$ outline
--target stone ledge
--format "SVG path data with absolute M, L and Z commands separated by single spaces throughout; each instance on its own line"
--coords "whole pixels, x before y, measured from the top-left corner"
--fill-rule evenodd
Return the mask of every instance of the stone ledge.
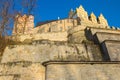
M 112 42 L 115 41 L 113 42 L 120 41 L 120 34 L 116 33 L 112 33 L 100 32 L 96 32 L 94 36 L 94 42 L 97 43 L 101 43 L 107 40 L 108 43 L 108 39 L 110 41 L 111 39 Z
M 48 62 L 44 62 L 42 65 L 46 66 L 52 64 L 92 64 L 90 65 L 97 64 L 120 64 L 120 61 L 103 61 L 105 62 L 101 61 L 87 61 L 83 62 L 77 61 L 46 61 Z
M 120 61 L 120 54 L 119 56 L 120 50 L 120 41 L 114 40 L 108 40 L 104 41 L 101 45 L 102 50 L 104 55 L 105 55 L 105 59 L 112 61 Z

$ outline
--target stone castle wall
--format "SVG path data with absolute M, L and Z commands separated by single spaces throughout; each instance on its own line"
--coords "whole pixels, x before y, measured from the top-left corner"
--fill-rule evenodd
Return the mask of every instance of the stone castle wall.
M 47 69 L 46 74 L 46 80 L 97 80 L 95 79 L 100 80 L 118 80 L 120 75 L 119 73 L 120 69 L 120 65 L 115 63 L 111 64 L 112 63 L 98 63 L 100 62 L 96 63 L 92 62 L 91 63 L 87 62 L 89 63 L 85 62 L 87 63 L 75 62 L 48 62 L 46 65 L 47 68 L 46 71 Z
M 102 58 L 101 53 L 98 47 L 98 46 L 87 44 L 88 45 L 83 44 L 79 44 L 73 45 L 75 44 L 59 43 L 39 43 L 38 45 L 38 41 L 37 43 L 32 45 L 33 44 L 25 45 L 11 45 L 6 48 L 2 58 L 1 63 L 13 62 L 22 61 L 39 62 L 41 63 L 52 60 L 61 61 L 72 61 L 70 60 L 75 61 L 102 61 Z
M 0 75 L 0 80 L 45 80 L 45 68 L 39 63 L 35 63 L 20 61 L 22 62 L 18 62 L 6 63 L 8 64 L 4 63 L 1 63 L 0 66 L 0 70 L 1 74 L 0 72 L 1 77 Z
M 64 19 L 60 20 L 57 20 L 49 22 L 46 22 L 46 24 L 41 24 L 43 25 L 38 26 L 35 28 L 34 29 L 34 33 L 38 33 L 49 32 L 61 32 L 69 30 L 69 29 L 74 27 L 77 26 L 77 20 L 75 19 Z
M 32 41 L 33 40 L 44 40 L 57 41 L 67 41 L 67 32 L 54 32 L 48 33 L 50 32 L 46 33 L 40 33 L 32 34 L 22 35 L 12 36 L 12 40 L 15 41 L 17 40 L 19 42 L 26 42 L 28 40 Z
M 120 50 L 120 41 L 112 40 L 107 40 L 102 43 L 103 48 L 102 48 L 104 52 L 104 53 L 107 57 L 108 54 L 107 60 L 108 59 L 111 61 L 120 61 L 120 54 L 119 56 Z
M 50 80 L 50 79 L 54 80 L 58 79 L 59 80 L 67 79 L 76 80 L 82 79 L 83 80 L 87 80 L 89 79 L 94 80 L 98 79 L 99 80 L 106 80 L 113 79 L 113 78 L 117 80 L 119 76 L 119 74 L 115 74 L 119 69 L 119 62 L 117 63 L 109 63 L 103 61 L 119 61 L 119 44 L 114 42 L 106 42 L 106 40 L 119 40 L 119 30 L 115 30 L 99 28 L 86 27 L 82 25 L 78 26 L 71 29 L 63 35 L 65 33 L 63 32 L 44 33 L 33 35 L 22 35 L 22 38 L 17 38 L 24 42 L 25 40 L 27 41 L 32 39 L 33 40 L 29 43 L 17 44 L 12 44 L 6 47 L 6 48 L 2 57 L 1 61 L 1 65 L 5 64 L 6 62 L 5 66 L 7 69 L 3 71 L 4 68 L 0 66 L 2 70 L 1 76 L 2 75 L 4 75 L 0 78 L 6 78 L 5 75 L 7 75 L 12 78 L 16 78 L 16 75 L 19 75 L 18 79 L 26 80 L 26 79 L 30 80 L 34 79 L 35 80 Z M 103 34 L 98 35 L 96 34 L 101 33 Z M 9 67 L 8 63 L 11 63 Z M 43 38 L 40 37 L 42 34 Z M 14 62 L 16 64 L 13 66 Z M 25 65 L 28 66 L 24 68 Z M 33 76 L 32 72 L 33 73 L 35 74 Z M 103 35 L 103 39 L 102 37 L 101 35 Z M 97 41 L 96 39 L 95 37 L 97 37 Z M 109 35 L 112 34 L 112 36 Z M 47 37 L 48 41 L 46 39 Z M 71 62 L 70 63 L 70 64 L 67 63 Z M 59 63 L 56 62 L 61 62 Z M 66 63 L 63 62 L 68 62 Z M 98 62 L 96 63 L 93 62 Z M 31 70 L 36 70 L 34 71 Z M 10 74 L 11 71 L 11 76 Z M 37 75 L 42 75 L 40 76 Z
M 20 31 L 24 29 L 24 28 L 19 26 L 18 28 L 18 35 L 16 31 L 15 35 L 11 36 L 11 41 L 7 47 L 6 47 L 2 56 L 1 55 L 0 72 L 0 80 L 8 80 L 7 77 L 10 80 L 119 80 L 120 73 L 119 75 L 120 68 L 119 64 L 120 64 L 119 60 L 120 46 L 120 37 L 119 39 L 120 34 L 120 30 L 114 29 L 110 29 L 108 24 L 107 21 L 102 14 L 98 17 L 98 20 L 96 20 L 96 16 L 92 13 L 89 17 L 87 13 L 81 5 L 80 7 L 76 9 L 76 11 L 70 14 L 69 18 L 73 18 L 71 19 L 66 19 L 49 22 L 40 25 L 40 26 L 33 29 L 32 33 L 30 33 L 26 34 L 27 30 L 31 29 L 30 25 L 28 25 L 25 29 L 26 31 L 19 32 Z M 32 20 L 30 22 L 34 20 L 32 18 Z M 15 32 L 15 27 L 14 30 Z

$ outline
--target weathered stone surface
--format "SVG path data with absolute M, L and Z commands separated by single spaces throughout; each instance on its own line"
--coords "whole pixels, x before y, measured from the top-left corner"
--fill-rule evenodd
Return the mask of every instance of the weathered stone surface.
M 99 64 L 95 63 L 97 64 L 82 64 L 78 62 L 79 63 L 72 62 L 74 63 L 70 62 L 72 63 L 66 62 L 68 63 L 61 62 L 59 63 L 48 63 L 46 67 L 47 67 L 46 76 L 46 80 L 118 80 L 120 75 L 119 73 L 120 69 L 120 65 L 118 64 L 106 64 L 108 63 L 101 64 L 97 63 Z
M 1 80 L 45 80 L 45 67 L 43 66 L 39 63 L 24 62 L 11 62 L 13 63 L 0 64 L 0 75 L 12 75 L 10 76 L 6 76 L 0 77 L 0 78 L 4 78 L 5 79 L 0 79 Z
M 80 7 L 76 9 L 77 16 L 81 19 L 79 20 L 82 20 L 85 21 L 83 20 L 87 21 L 88 19 L 88 14 L 87 13 L 81 5 Z
M 98 22 L 101 24 L 105 24 L 103 25 L 108 26 L 108 22 L 107 21 L 101 13 L 99 17 L 98 18 Z
M 57 41 L 67 41 L 67 32 L 56 32 L 58 33 L 53 32 L 51 33 L 42 33 L 34 34 L 30 34 L 24 35 L 26 34 L 22 35 L 12 36 L 12 40 L 15 41 L 20 42 L 24 42 L 26 40 L 32 40 L 30 41 L 37 40 L 44 40 Z
M 103 59 L 100 49 L 98 45 L 89 44 L 89 46 L 87 43 L 87 51 L 90 61 L 103 61 Z
M 104 41 L 107 40 L 120 40 L 120 30 L 116 30 L 116 28 L 115 28 L 111 30 L 108 25 L 107 21 L 102 14 L 99 18 L 98 16 L 98 21 L 96 20 L 96 16 L 92 13 L 88 19 L 88 15 L 87 13 L 81 5 L 80 7 L 75 10 L 77 11 L 71 11 L 71 13 L 69 19 L 55 20 L 47 21 L 39 24 L 39 26 L 35 28 L 33 28 L 33 16 L 29 17 L 30 21 L 28 21 L 26 27 L 24 26 L 20 27 L 20 24 L 15 24 L 18 28 L 18 32 L 17 30 L 14 26 L 13 33 L 17 34 L 18 33 L 19 35 L 12 36 L 11 43 L 10 41 L 9 45 L 5 48 L 4 53 L 1 57 L 0 72 L 0 80 L 8 80 L 7 77 L 11 80 L 119 80 L 120 63 L 118 62 L 112 62 L 114 63 L 106 62 L 101 62 L 104 61 L 120 61 L 120 42 L 110 41 Z M 26 16 L 21 16 L 20 23 L 24 25 L 25 19 Z M 52 62 L 54 63 L 46 63 L 44 68 L 42 64 L 47 61 L 48 62 Z M 96 44 L 96 41 L 100 43 L 101 44 Z M 55 63 L 52 61 L 57 61 L 57 63 Z M 23 30 L 25 27 L 25 31 Z
M 97 19 L 94 13 L 92 12 L 89 17 L 90 19 L 93 23 L 97 23 Z
M 116 40 L 120 41 L 120 34 L 109 33 L 101 32 L 97 32 L 94 37 L 96 43 L 101 43 L 106 40 Z
M 30 15 L 29 16 L 27 15 L 22 15 L 24 16 L 18 15 L 17 14 L 16 19 L 14 25 L 13 31 L 13 35 L 20 34 L 28 34 L 33 33 L 34 23 L 34 16 Z
M 105 33 L 108 34 L 106 33 L 110 34 L 120 34 L 120 31 L 118 30 L 105 29 L 99 28 L 95 28 L 87 27 L 85 30 L 85 34 L 87 39 L 90 40 L 94 41 L 95 39 L 94 40 L 94 35 L 97 33 Z M 104 35 L 103 34 L 103 36 L 104 36 Z M 115 35 L 113 35 L 113 36 L 114 36 Z
M 103 51 L 108 61 L 108 59 L 111 61 L 120 61 L 120 41 L 106 41 L 102 44 L 103 50 Z
M 90 55 L 94 55 L 93 54 L 91 51 L 93 47 L 92 46 L 91 48 L 89 44 L 89 50 L 88 48 L 87 50 L 88 46 L 87 48 L 88 45 L 82 44 L 67 44 L 69 45 L 62 43 L 64 44 L 57 43 L 59 44 L 55 43 L 57 44 L 46 44 L 48 43 L 42 44 L 37 44 L 39 43 L 32 45 L 11 45 L 6 48 L 3 56 L 1 62 L 4 63 L 10 62 L 23 61 L 42 62 L 40 63 L 51 60 L 66 61 L 90 61 L 91 56 L 89 56 Z M 98 60 L 102 60 L 100 56 L 97 60 L 100 61 Z M 88 55 L 88 51 L 89 53 L 89 55 Z M 97 53 L 100 54 L 100 52 Z M 94 58 L 96 57 L 91 57 Z
M 93 35 L 97 32 L 102 32 L 111 33 L 115 34 L 113 33 L 120 34 L 120 30 L 116 30 L 108 29 L 96 28 L 89 28 L 89 30 L 90 30 L 92 35 Z
M 14 80 L 14 76 L 10 75 L 5 75 L 7 76 L 3 75 L 0 75 L 0 80 Z
M 70 35 L 69 36 L 68 41 L 71 43 L 82 43 L 85 39 L 86 41 L 85 32 L 83 31 L 79 31 L 74 33 Z

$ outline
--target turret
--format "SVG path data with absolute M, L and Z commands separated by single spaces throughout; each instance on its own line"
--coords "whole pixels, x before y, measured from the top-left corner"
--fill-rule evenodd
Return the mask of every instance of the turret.
M 76 13 L 78 18 L 79 17 L 81 21 L 85 21 L 88 20 L 88 14 L 87 13 L 81 5 L 80 6 L 79 8 L 76 8 Z
M 94 13 L 92 12 L 89 17 L 90 21 L 94 22 L 92 23 L 97 23 L 97 19 Z
M 67 17 L 72 18 L 74 13 L 73 9 L 71 9 L 69 13 L 69 16 Z
M 101 13 L 100 16 L 98 18 L 98 22 L 99 24 L 103 24 L 104 26 L 108 26 L 108 22 L 107 21 Z

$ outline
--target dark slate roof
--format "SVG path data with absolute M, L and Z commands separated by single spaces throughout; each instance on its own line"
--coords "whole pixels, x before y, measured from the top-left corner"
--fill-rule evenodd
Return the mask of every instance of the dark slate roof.
M 37 28 L 37 26 L 41 26 L 41 25 L 45 24 L 56 21 L 58 20 L 50 20 L 48 21 L 38 22 L 36 26 Z

